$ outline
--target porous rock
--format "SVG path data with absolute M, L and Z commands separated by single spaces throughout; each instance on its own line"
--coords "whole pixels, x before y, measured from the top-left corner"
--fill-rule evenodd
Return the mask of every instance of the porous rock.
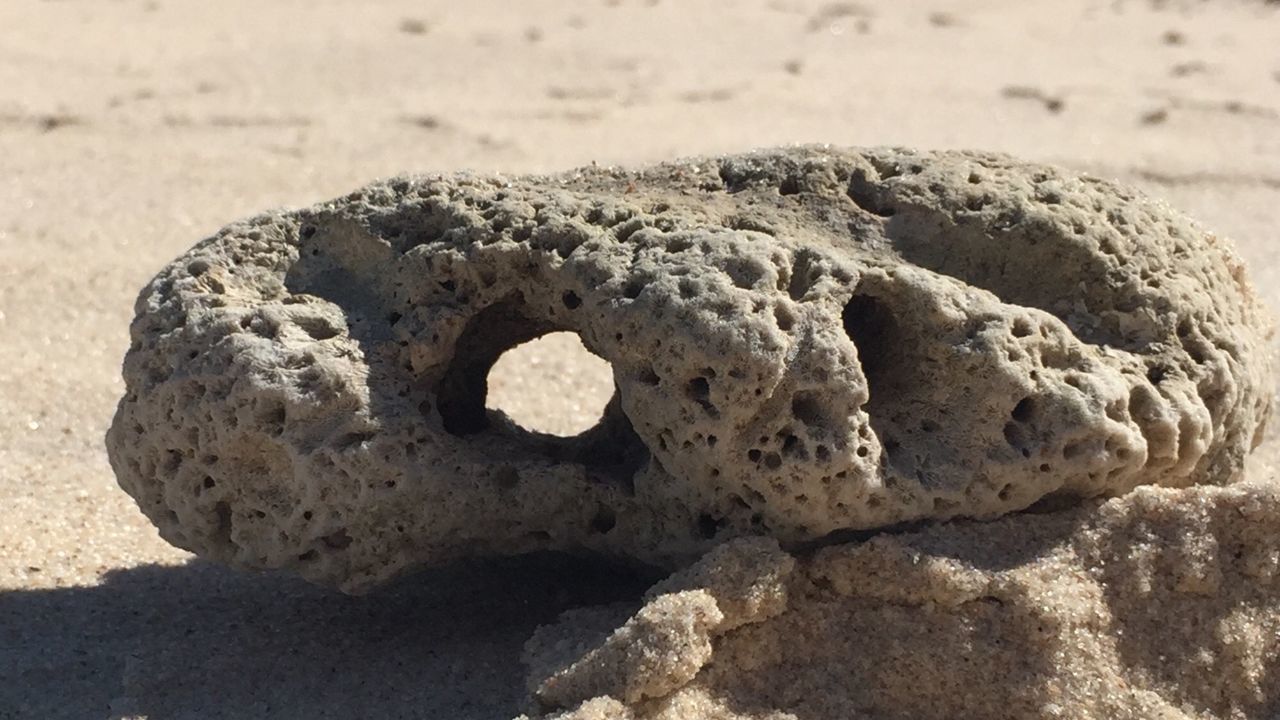
M 291 568 L 312 580 L 359 592 L 412 566 L 465 556 L 553 549 L 603 552 L 675 565 L 732 536 L 769 535 L 788 545 L 916 520 L 999 516 L 1037 504 L 1066 505 L 1148 484 L 1178 486 L 1235 479 L 1269 412 L 1270 327 L 1229 245 L 1161 203 L 1111 183 L 989 154 L 807 147 L 663 164 L 637 170 L 593 168 L 552 176 L 427 175 L 381 182 L 307 210 L 274 212 L 228 226 L 166 267 L 141 293 L 124 370 L 126 390 L 107 440 L 117 478 L 171 543 L 246 568 Z M 550 331 L 571 331 L 612 367 L 617 390 L 598 426 L 573 439 L 531 433 L 485 405 L 486 374 L 502 351 Z

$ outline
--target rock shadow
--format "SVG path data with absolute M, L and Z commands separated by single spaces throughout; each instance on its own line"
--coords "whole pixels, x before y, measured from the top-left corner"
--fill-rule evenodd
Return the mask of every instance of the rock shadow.
M 109 572 L 100 586 L 0 592 L 0 718 L 302 718 L 508 718 L 518 714 L 526 696 L 520 659 L 523 643 L 539 624 L 550 622 L 567 608 L 636 597 L 654 580 L 615 565 L 549 553 L 461 565 L 418 573 L 366 597 L 346 596 L 282 575 L 242 573 L 199 560 L 180 566 L 149 565 Z

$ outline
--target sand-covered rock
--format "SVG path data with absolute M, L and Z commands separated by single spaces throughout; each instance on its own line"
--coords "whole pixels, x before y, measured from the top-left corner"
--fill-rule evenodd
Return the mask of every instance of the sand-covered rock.
M 566 676 L 594 657 L 669 657 L 670 637 L 688 636 L 703 669 L 677 688 L 665 667 L 632 664 L 609 684 L 575 686 L 576 693 L 535 694 L 549 713 L 561 707 L 566 716 L 658 719 L 953 720 L 957 718 L 1184 720 L 1207 718 L 1275 718 L 1280 711 L 1280 490 L 1250 483 L 1225 488 L 1139 489 L 1121 498 L 1050 514 L 1019 514 L 988 523 L 957 522 L 910 534 L 884 534 L 864 543 L 829 547 L 807 556 L 787 579 L 787 606 L 762 621 L 717 633 L 699 628 L 703 605 L 678 602 L 698 589 L 656 595 L 612 635 L 583 610 L 539 632 L 529 649 L 535 679 L 544 671 L 545 648 L 578 644 L 585 649 L 581 660 L 558 658 Z M 651 681 L 668 690 L 660 696 L 618 692 L 592 695 L 589 689 L 646 687 Z M 698 571 L 704 593 L 716 602 L 716 572 Z M 776 563 L 759 562 L 759 583 L 774 584 Z M 645 634 L 624 632 L 646 620 Z
M 166 267 L 140 295 L 124 370 L 127 388 L 107 441 L 116 476 L 170 542 L 242 567 L 290 568 L 315 581 L 361 591 L 413 566 L 466 556 L 550 549 L 599 551 L 674 566 L 733 536 L 768 535 L 790 547 L 845 530 L 874 530 L 908 521 L 996 517 L 1035 505 L 1059 507 L 1145 485 L 1220 483 L 1235 479 L 1269 412 L 1270 328 L 1231 248 L 1165 205 L 1113 184 L 995 155 L 810 147 L 677 162 L 636 170 L 592 168 L 554 176 L 425 176 L 382 182 L 311 209 L 271 213 L 229 226 Z M 598 426 L 572 439 L 533 434 L 485 406 L 486 373 L 503 351 L 549 331 L 575 331 L 588 349 L 611 363 L 617 390 Z

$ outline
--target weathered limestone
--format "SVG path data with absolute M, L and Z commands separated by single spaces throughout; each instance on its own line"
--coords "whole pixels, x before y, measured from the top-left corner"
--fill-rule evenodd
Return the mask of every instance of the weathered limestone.
M 172 543 L 238 566 L 290 568 L 315 581 L 359 592 L 411 566 L 471 555 L 586 549 L 676 565 L 733 536 L 768 535 L 791 547 L 842 530 L 869 530 L 920 519 L 992 518 L 1032 506 L 1054 507 L 1151 484 L 1221 483 L 1235 478 L 1269 415 L 1271 328 L 1229 245 L 1162 204 L 1116 185 L 994 155 L 809 147 L 665 164 L 634 171 L 600 167 L 546 177 L 428 176 L 383 182 L 306 210 L 268 214 L 229 226 L 165 268 L 141 294 L 125 368 L 127 389 L 107 441 L 118 480 Z M 486 372 L 503 350 L 556 329 L 572 331 L 612 366 L 618 391 L 597 428 L 569 440 L 532 434 L 484 407 Z

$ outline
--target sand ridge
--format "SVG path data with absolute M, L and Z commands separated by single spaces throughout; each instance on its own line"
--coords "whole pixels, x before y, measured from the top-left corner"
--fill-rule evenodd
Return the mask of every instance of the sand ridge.
M 544 707 L 573 709 L 564 717 L 585 718 L 604 708 L 606 716 L 645 718 L 793 717 L 920 718 L 1271 718 L 1280 708 L 1275 656 L 1280 639 L 1280 612 L 1274 604 L 1280 498 L 1273 483 L 1190 489 L 1140 488 L 1121 498 L 1049 514 L 1019 514 L 988 523 L 955 522 L 914 533 L 881 535 L 865 543 L 833 546 L 798 559 L 736 540 L 649 593 L 648 602 L 610 633 L 610 610 L 574 611 L 555 625 L 542 628 L 525 647 L 535 695 Z M 738 613 L 742 596 L 775 598 L 766 612 Z M 579 655 L 551 652 L 576 646 Z

